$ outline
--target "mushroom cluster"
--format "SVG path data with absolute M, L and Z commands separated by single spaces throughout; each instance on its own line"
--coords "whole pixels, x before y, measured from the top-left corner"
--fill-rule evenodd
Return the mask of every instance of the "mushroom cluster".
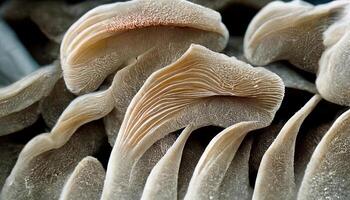
M 4 16 L 20 19 L 30 16 L 52 43 L 59 45 L 59 59 L 0 89 L 0 174 L 1 200 L 17 199 L 21 200 L 132 199 L 156 200 L 169 199 L 236 199 L 273 200 L 346 199 L 350 199 L 350 175 L 346 167 L 350 164 L 350 72 L 350 1 L 342 0 L 315 6 L 299 0 L 290 2 L 246 1 L 245 6 L 260 9 L 251 21 L 243 37 L 230 35 L 219 12 L 224 13 L 228 6 L 235 7 L 243 3 L 238 0 L 213 1 L 197 0 L 193 2 L 182 0 L 135 0 L 100 5 L 96 2 L 83 2 L 74 6 L 54 1 L 38 1 L 14 17 L 10 12 L 18 7 L 20 0 L 7 3 L 2 12 Z M 43 9 L 54 5 L 58 6 L 47 16 L 70 16 L 53 23 L 37 15 Z M 16 62 L 16 66 L 27 65 L 33 71 L 38 65 L 26 52 L 18 53 L 23 62 Z M 80 17 L 82 12 L 95 7 Z M 16 57 L 12 52 L 6 54 Z

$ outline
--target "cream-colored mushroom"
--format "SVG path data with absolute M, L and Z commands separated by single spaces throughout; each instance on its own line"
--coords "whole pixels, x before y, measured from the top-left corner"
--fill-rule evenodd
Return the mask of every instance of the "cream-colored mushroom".
M 350 153 L 349 149 L 350 141 L 349 132 L 350 134 L 350 111 L 348 110 L 339 117 L 325 135 L 317 146 L 306 169 L 302 183 L 298 193 L 298 199 L 302 200 L 311 199 L 348 199 L 350 195 L 350 177 L 348 171 Z
M 320 95 L 315 95 L 312 99 L 307 102 L 304 107 L 299 110 L 296 114 L 291 117 L 283 127 L 277 137 L 265 153 L 262 159 L 257 176 L 253 196 L 253 200 L 268 199 L 295 199 L 296 193 L 296 189 L 294 174 L 294 158 L 295 146 L 297 135 L 302 124 L 305 119 L 312 111 L 321 99 Z
M 58 199 L 61 191 L 67 179 L 77 165 L 84 157 L 95 154 L 100 147 L 105 136 L 100 122 L 86 125 L 78 130 L 76 134 L 64 145 L 47 151 L 41 151 L 38 155 L 35 150 L 44 148 L 36 141 L 41 141 L 44 147 L 46 142 L 50 143 L 55 141 L 48 139 L 43 142 L 39 139 L 45 135 L 38 135 L 28 142 L 19 155 L 18 159 L 3 187 L 1 193 L 1 199 L 38 199 L 36 200 Z
M 316 86 L 318 91 L 322 97 L 329 101 L 342 105 L 350 105 L 349 79 L 350 75 L 347 64 L 350 58 L 348 47 L 350 37 L 348 33 L 349 27 L 350 5 L 349 1 L 340 0 L 331 2 L 323 5 L 313 6 L 301 1 L 293 1 L 288 3 L 276 2 L 271 3 L 261 10 L 251 22 L 245 35 L 244 48 L 245 55 L 250 62 L 259 65 L 265 65 L 274 61 L 281 60 L 287 60 L 296 66 L 304 70 L 317 74 Z
M 63 40 L 61 47 L 61 59 L 63 72 L 65 81 L 69 89 L 74 93 L 85 93 L 90 92 L 98 88 L 105 78 L 109 75 L 131 63 L 137 62 L 139 56 L 148 52 L 157 53 L 163 56 L 161 60 L 157 62 L 151 59 L 153 65 L 156 63 L 164 65 L 164 59 L 171 63 L 171 60 L 178 58 L 188 47 L 192 43 L 198 43 L 209 47 L 214 50 L 220 50 L 225 46 L 228 36 L 227 30 L 221 22 L 220 14 L 207 8 L 182 0 L 151 0 L 147 1 L 139 0 L 110 4 L 100 6 L 88 12 L 69 28 Z M 157 66 L 148 66 L 146 61 L 144 68 L 152 67 L 157 69 Z
M 133 165 L 152 144 L 170 132 L 179 129 L 192 123 L 196 126 L 216 125 L 226 127 L 241 121 L 259 120 L 264 124 L 268 124 L 283 98 L 284 87 L 279 77 L 268 71 L 260 68 L 253 68 L 245 63 L 221 54 L 215 53 L 203 47 L 193 44 L 182 57 L 172 64 L 156 72 L 149 77 L 143 86 L 135 96 L 129 106 L 110 157 L 102 199 L 128 198 L 132 187 L 128 182 L 133 169 Z
M 311 72 L 316 73 L 318 68 L 318 62 L 325 48 L 323 44 L 323 33 L 341 11 L 344 6 L 349 3 L 346 1 L 335 1 L 325 5 L 315 6 L 302 1 L 294 1 L 286 3 L 277 1 L 269 4 L 260 11 L 254 18 L 249 25 L 245 35 L 244 44 L 244 53 L 248 60 L 254 64 L 261 65 L 265 65 L 271 62 L 279 60 L 287 60 L 296 66 L 304 70 Z
M 101 163 L 95 158 L 88 156 L 81 160 L 76 167 L 73 172 L 69 177 L 63 188 L 62 192 L 59 199 L 62 200 L 84 200 L 88 199 L 95 200 L 99 199 L 102 193 L 103 181 L 105 177 L 105 171 Z
M 54 64 L 40 69 L 32 73 L 20 80 L 6 87 L 0 89 L 0 121 L 2 129 L 0 135 L 4 135 L 12 133 L 22 129 L 34 123 L 38 117 L 40 112 L 40 108 L 37 103 L 43 98 L 49 95 L 54 86 L 56 82 L 61 76 L 61 71 L 59 67 Z

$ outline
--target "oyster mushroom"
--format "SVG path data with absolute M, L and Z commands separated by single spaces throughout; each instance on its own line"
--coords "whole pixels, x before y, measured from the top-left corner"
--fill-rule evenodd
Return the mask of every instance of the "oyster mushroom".
M 260 11 L 254 18 L 249 25 L 244 38 L 244 53 L 248 60 L 254 64 L 259 65 L 265 65 L 274 61 L 281 60 L 287 60 L 297 67 L 310 72 L 316 73 L 318 68 L 318 62 L 321 55 L 325 49 L 322 42 L 323 33 L 334 20 L 337 14 L 338 15 L 347 1 L 336 1 L 326 5 L 314 6 L 302 1 L 293 1 L 287 3 L 276 1 L 269 4 Z
M 35 142 L 40 140 L 44 135 L 38 135 L 28 142 L 19 155 L 18 159 L 3 187 L 1 193 L 1 199 L 58 199 L 61 191 L 66 181 L 78 163 L 85 157 L 97 153 L 103 141 L 105 135 L 101 126 L 101 123 L 93 123 L 81 127 L 77 132 L 65 145 L 46 151 L 41 151 L 39 155 L 35 150 L 44 148 L 40 144 Z
M 350 177 L 348 173 L 348 168 L 350 155 L 349 146 L 350 139 L 349 135 L 350 131 L 350 111 L 348 110 L 339 117 L 325 135 L 317 146 L 306 169 L 298 194 L 298 199 L 302 200 L 307 199 L 318 199 L 322 198 L 339 199 L 348 199 L 350 195 Z
M 283 84 L 277 75 L 260 68 L 254 68 L 234 58 L 230 58 L 224 55 L 216 53 L 198 45 L 191 45 L 190 49 L 174 63 L 152 74 L 135 96 L 129 106 L 110 157 L 105 182 L 102 199 L 125 198 L 131 198 L 129 179 L 133 169 L 133 165 L 152 144 L 170 132 L 179 129 L 192 123 L 196 126 L 216 125 L 226 127 L 237 122 L 259 120 L 263 124 L 270 122 L 271 117 L 277 109 L 283 97 Z M 220 116 L 211 114 L 220 112 Z M 241 106 L 245 107 L 243 111 Z
M 315 95 L 311 100 L 292 117 L 287 122 L 283 127 L 277 137 L 273 142 L 265 153 L 262 159 L 257 176 L 253 195 L 253 199 L 294 199 L 296 194 L 296 188 L 294 174 L 294 161 L 295 143 L 300 127 L 305 119 L 318 103 L 321 99 L 320 95 Z
M 81 160 L 76 167 L 65 184 L 59 199 L 62 200 L 72 200 L 99 199 L 102 192 L 103 182 L 105 175 L 105 171 L 103 167 L 99 161 L 95 158 L 89 156 Z
M 162 55 L 158 62 L 151 59 L 151 66 L 148 65 L 146 60 L 142 69 L 148 71 L 147 75 L 164 64 L 169 64 L 181 55 L 188 48 L 191 43 L 198 43 L 209 47 L 214 50 L 221 50 L 227 42 L 228 33 L 225 27 L 221 22 L 220 15 L 216 12 L 207 8 L 182 0 L 152 0 L 148 1 L 136 0 L 131 1 L 104 5 L 93 9 L 87 13 L 71 26 L 65 35 L 61 47 L 61 60 L 64 78 L 68 88 L 75 94 L 87 93 L 96 90 L 106 77 L 129 64 L 137 62 L 140 55 L 149 53 Z M 154 68 L 150 71 L 148 68 Z
M 349 1 L 334 1 L 324 5 L 314 6 L 301 1 L 293 1 L 288 3 L 278 2 L 271 3 L 259 12 L 250 24 L 245 35 L 244 48 L 245 55 L 250 62 L 257 65 L 265 65 L 274 61 L 281 60 L 286 60 L 303 70 L 317 74 L 316 85 L 318 91 L 322 97 L 329 101 L 342 105 L 350 105 L 350 94 L 348 89 L 350 86 L 348 81 L 350 73 L 346 64 L 350 57 L 348 51 L 348 46 L 349 37 L 347 33 L 349 29 L 349 16 L 350 6 Z
M 2 125 L 2 129 L 0 135 L 4 135 L 12 133 L 22 129 L 34 123 L 37 119 L 40 113 L 40 108 L 37 103 L 43 98 L 49 94 L 55 85 L 56 81 L 60 78 L 61 72 L 59 68 L 55 65 L 50 65 L 36 71 L 16 82 L 6 87 L 0 88 L 0 124 Z
M 130 101 L 151 73 L 173 62 L 187 50 L 191 43 L 197 43 L 216 51 L 222 50 L 228 41 L 228 33 L 221 21 L 220 15 L 214 11 L 182 0 L 142 1 L 136 0 L 134 1 L 111 4 L 98 7 L 87 13 L 70 28 L 66 34 L 61 47 L 61 59 L 66 86 L 74 93 L 85 93 L 96 89 L 108 75 L 117 73 L 114 82 L 113 90 L 115 102 L 113 110 L 105 119 L 106 129 L 111 145 L 113 144 Z M 99 14 L 103 16 L 99 18 L 93 17 Z M 143 16 L 142 21 L 137 15 Z M 168 15 L 163 15 L 164 11 Z

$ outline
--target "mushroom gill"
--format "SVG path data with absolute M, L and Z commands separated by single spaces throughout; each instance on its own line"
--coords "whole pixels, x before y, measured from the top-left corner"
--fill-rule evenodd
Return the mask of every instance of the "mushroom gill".
M 109 4 L 97 7 L 89 11 L 70 27 L 65 35 L 61 45 L 61 59 L 64 78 L 69 89 L 76 94 L 87 93 L 96 90 L 106 77 L 129 64 L 137 61 L 139 56 L 148 52 L 152 51 L 163 56 L 158 62 L 166 60 L 168 63 L 158 63 L 156 67 L 154 61 L 149 67 L 146 62 L 144 68 L 152 67 L 156 69 L 165 64 L 169 64 L 181 55 L 188 48 L 191 43 L 198 43 L 217 51 L 223 49 L 227 42 L 228 38 L 228 32 L 225 26 L 221 22 L 220 14 L 210 9 L 182 0 L 134 0 L 132 1 Z
M 102 199 L 126 199 L 131 197 L 130 191 L 132 187 L 129 180 L 135 163 L 152 144 L 169 133 L 184 127 L 192 123 L 196 127 L 211 125 L 226 127 L 241 121 L 257 121 L 258 126 L 267 126 L 271 121 L 282 100 L 284 89 L 283 84 L 279 77 L 262 68 L 254 68 L 245 63 L 218 53 L 213 52 L 199 45 L 191 45 L 190 49 L 178 60 L 170 65 L 153 73 L 135 96 L 129 106 L 111 154 L 108 166 Z

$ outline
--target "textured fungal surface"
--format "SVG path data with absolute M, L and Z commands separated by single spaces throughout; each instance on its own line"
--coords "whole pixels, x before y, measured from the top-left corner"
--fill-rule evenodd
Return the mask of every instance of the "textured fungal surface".
M 61 49 L 61 59 L 64 76 L 68 88 L 74 93 L 85 93 L 90 92 L 96 89 L 108 75 L 123 67 L 134 60 L 139 56 L 153 49 L 160 49 L 164 55 L 167 50 L 159 46 L 162 44 L 176 43 L 178 39 L 185 40 L 186 30 L 188 30 L 190 39 L 191 32 L 211 33 L 206 37 L 211 38 L 222 38 L 221 40 L 211 43 L 214 50 L 220 50 L 226 42 L 228 33 L 225 27 L 221 22 L 220 15 L 215 11 L 181 0 L 172 1 L 170 0 L 160 0 L 162 1 L 150 0 L 146 1 L 140 0 L 129 1 L 129 2 L 104 5 L 96 8 L 88 12 L 72 25 L 66 34 L 62 42 Z M 170 54 L 178 53 L 181 49 L 175 49 Z M 196 33 L 197 38 L 201 33 Z
M 301 69 L 317 75 L 316 84 L 317 89 L 323 98 L 335 103 L 342 105 L 349 105 L 349 99 L 350 95 L 349 90 L 349 70 L 347 65 L 349 58 L 349 17 L 350 6 L 349 2 L 340 0 L 321 5 L 315 6 L 302 1 L 294 1 L 286 3 L 277 1 L 269 4 L 260 11 L 250 23 L 244 38 L 244 53 L 248 60 L 254 64 L 259 65 L 265 65 L 278 60 L 286 60 Z
M 50 1 L 0 0 L 0 200 L 196 200 L 279 200 L 350 199 L 350 176 L 348 168 L 350 164 L 350 67 L 350 1 L 340 0 L 317 4 L 317 0 L 274 1 L 270 0 L 104 0 L 84 1 L 78 0 Z
M 215 53 L 203 47 L 193 44 L 184 55 L 175 62 L 151 75 L 129 105 L 128 109 L 111 154 L 106 176 L 104 191 L 102 197 L 106 199 L 117 198 L 127 198 L 132 194 L 128 192 L 132 186 L 128 182 L 134 164 L 137 160 L 146 150 L 151 145 L 166 134 L 192 123 L 196 126 L 214 125 L 226 127 L 230 124 L 234 124 L 241 121 L 258 121 L 264 126 L 269 124 L 273 115 L 278 108 L 283 97 L 283 84 L 279 77 L 262 68 L 254 68 L 245 63 L 221 54 Z M 247 108 L 239 115 L 233 114 L 242 111 L 242 107 Z M 210 114 L 219 112 L 221 117 Z M 167 99 L 171 99 L 173 103 L 168 103 Z M 118 193 L 113 191 L 123 191 Z

